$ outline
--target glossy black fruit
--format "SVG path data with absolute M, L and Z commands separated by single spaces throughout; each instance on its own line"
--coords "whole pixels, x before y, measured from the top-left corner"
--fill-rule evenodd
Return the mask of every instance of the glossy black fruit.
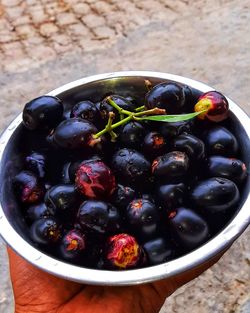
M 36 175 L 29 171 L 22 171 L 14 177 L 13 182 L 13 186 L 18 199 L 22 202 L 32 204 L 41 201 L 44 195 L 44 188 L 45 187 L 40 184 Z
M 166 82 L 155 85 L 147 94 L 146 93 L 145 105 L 147 109 L 151 109 L 157 107 L 163 109 L 165 109 L 167 114 L 174 114 L 183 112 L 185 104 L 185 93 L 183 87 L 175 83 L 164 83 Z
M 145 128 L 144 127 L 141 123 L 135 122 L 129 122 L 120 129 L 119 134 L 119 142 L 123 143 L 121 144 L 123 145 L 130 148 L 139 148 L 141 145 L 146 132 Z
M 79 195 L 74 185 L 64 184 L 59 184 L 61 185 L 56 185 L 54 186 L 46 192 L 44 200 L 47 206 L 53 214 L 53 215 L 57 215 L 58 218 L 63 218 L 67 217 L 68 218 L 75 212 L 77 212 L 79 205 Z
M 134 199 L 128 206 L 126 210 L 126 220 L 130 229 L 131 229 L 132 233 L 136 234 L 137 238 L 143 239 L 151 237 L 157 233 L 158 227 L 158 223 L 160 218 L 159 215 L 159 211 L 155 204 L 148 200 L 144 199 Z
M 24 108 L 23 113 L 23 122 L 26 127 L 31 130 L 40 129 L 49 129 L 54 127 L 62 120 L 63 116 L 63 106 L 62 102 L 59 98 L 50 96 L 41 96 L 27 103 Z
M 117 207 L 120 208 L 125 209 L 131 201 L 135 198 L 136 194 L 135 190 L 128 186 L 123 186 L 125 185 L 118 184 L 112 196 L 111 202 Z
M 164 238 L 158 237 L 160 238 L 153 239 L 147 242 L 143 245 L 143 248 L 146 254 L 149 265 L 155 265 L 163 263 L 173 258 L 173 249 L 170 244 L 168 244 Z
M 156 198 L 162 208 L 167 209 L 173 208 L 180 207 L 184 204 L 184 199 L 185 201 L 187 191 L 185 186 L 182 182 L 178 184 L 167 184 L 159 186 L 156 191 Z
M 221 211 L 233 209 L 237 204 L 239 200 L 240 196 L 239 191 L 235 183 L 225 178 L 215 177 L 199 182 L 196 186 L 191 192 L 191 199 L 195 205 L 207 213 L 221 212 Z
M 62 174 L 62 183 L 66 184 L 70 184 L 75 182 L 76 174 L 77 170 L 78 170 L 82 162 L 83 161 L 76 161 L 74 162 L 68 162 L 63 165 Z
M 203 141 L 195 136 L 190 134 L 181 134 L 173 140 L 172 145 L 173 149 L 179 151 L 185 152 L 191 160 L 199 160 L 204 158 L 205 156 L 205 145 Z
M 142 256 L 142 250 L 135 238 L 133 236 L 123 233 L 112 236 L 109 238 L 107 243 L 105 256 L 105 260 L 109 268 L 118 269 L 128 269 L 137 267 L 140 264 Z
M 173 238 L 177 243 L 181 245 L 183 249 L 187 250 L 191 250 L 197 247 L 206 242 L 209 237 L 209 228 L 205 220 L 195 212 L 188 208 L 182 207 L 177 208 L 170 213 L 168 217 L 168 223 L 167 223 L 170 228 Z
M 84 101 L 82 101 L 73 106 L 70 116 L 72 118 L 81 118 L 87 120 L 92 123 L 94 123 L 98 121 L 100 117 L 99 114 L 99 112 L 96 106 L 93 102 L 86 100 Z
M 159 123 L 159 130 L 160 132 L 165 138 L 167 140 L 170 138 L 172 138 L 184 133 L 191 133 L 193 126 L 194 123 L 193 120 L 186 120 L 188 121 L 173 122 Z
M 158 132 L 152 131 L 153 132 L 149 132 L 144 138 L 142 145 L 142 149 L 145 155 L 149 158 L 154 158 L 162 154 L 166 151 L 166 141 L 162 135 Z
M 115 207 L 108 203 L 102 201 L 94 200 L 89 200 L 84 202 L 80 207 L 77 216 L 77 222 L 79 223 L 83 230 L 96 233 L 96 234 L 105 235 L 116 233 L 120 230 L 121 226 L 120 216 L 118 211 Z
M 68 149 L 85 148 L 91 146 L 93 139 L 91 135 L 97 133 L 97 128 L 89 121 L 78 118 L 71 118 L 60 123 L 57 127 L 54 132 L 51 136 L 54 143 L 60 147 Z
M 78 261 L 83 254 L 86 249 L 86 241 L 87 243 L 86 237 L 80 230 L 74 229 L 66 233 L 62 239 L 62 240 L 59 247 L 60 252 L 60 256 L 64 259 L 72 261 Z
M 213 155 L 220 155 L 224 156 L 233 157 L 237 156 L 238 150 L 239 148 L 237 140 L 233 134 L 227 129 L 221 126 L 217 126 L 212 128 L 206 132 L 205 132 L 204 136 L 204 140 L 208 154 Z
M 90 159 L 82 162 L 76 173 L 75 185 L 80 193 L 87 197 L 92 199 L 96 199 L 107 198 L 111 196 L 114 191 L 116 187 L 116 182 L 115 177 L 110 169 L 105 163 L 98 159 Z
M 40 153 L 36 152 L 33 152 L 33 153 L 26 157 L 25 160 L 25 165 L 27 169 L 33 172 L 40 178 L 44 178 L 46 174 L 46 158 L 45 154 Z
M 31 226 L 30 231 L 31 239 L 36 243 L 44 245 L 48 245 L 54 243 L 56 243 L 59 239 L 61 235 L 60 225 L 58 223 L 54 218 L 50 217 L 51 218 L 43 218 L 35 221 Z
M 167 181 L 169 181 L 180 178 L 186 175 L 187 171 L 189 167 L 189 159 L 185 152 L 177 151 L 172 151 L 155 159 L 152 164 L 152 173 L 156 178 L 160 179 L 164 179 Z
M 146 182 L 149 177 L 150 173 L 150 164 L 146 158 L 140 153 L 135 150 L 125 148 L 117 151 L 113 156 L 111 166 L 114 170 L 117 176 L 118 177 L 127 184 L 134 185 L 139 185 Z
M 245 179 L 247 176 L 247 169 L 245 164 L 240 160 L 233 158 L 228 158 L 221 156 L 212 156 L 208 158 L 207 165 L 207 172 L 208 176 L 213 177 L 221 177 L 229 179 L 235 182 L 236 183 L 242 183 Z
M 26 212 L 26 216 L 29 221 L 33 221 L 32 222 L 41 218 L 49 217 L 53 215 L 53 212 L 44 204 L 46 203 L 38 203 L 40 204 L 30 206 L 27 210 Z

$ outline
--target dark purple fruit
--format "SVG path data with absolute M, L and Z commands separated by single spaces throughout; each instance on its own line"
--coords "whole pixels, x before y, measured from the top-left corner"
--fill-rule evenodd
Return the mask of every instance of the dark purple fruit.
M 141 146 L 143 139 L 145 135 L 146 131 L 142 124 L 133 121 L 126 124 L 120 129 L 119 136 L 119 141 L 124 145 L 127 147 L 132 148 L 137 148 Z
M 152 164 L 152 173 L 156 178 L 160 179 L 164 179 L 167 181 L 185 176 L 189 167 L 189 159 L 185 152 L 178 151 L 172 151 L 155 159 Z
M 78 261 L 84 252 L 86 248 L 86 236 L 80 231 L 76 229 L 73 229 L 66 233 L 62 239 L 62 241 L 60 244 L 59 248 L 60 252 L 60 256 L 67 260 L 74 261 Z
M 58 218 L 63 217 L 70 217 L 71 214 L 78 211 L 77 210 L 79 205 L 79 195 L 77 191 L 76 190 L 74 185 L 61 184 L 59 185 L 54 186 L 46 192 L 44 200 L 47 206 L 53 214 L 54 215 L 56 214 Z
M 60 123 L 57 127 L 52 135 L 52 139 L 55 144 L 62 148 L 70 149 L 85 148 L 91 146 L 93 141 L 92 135 L 97 133 L 97 128 L 89 121 L 78 118 L 71 118 Z
M 228 117 L 229 111 L 229 105 L 227 100 L 225 96 L 222 94 L 216 91 L 210 91 L 205 93 L 199 98 L 199 99 L 197 103 L 195 104 L 194 111 L 197 112 L 204 110 L 206 110 L 207 111 L 203 113 L 198 115 L 197 118 L 202 119 L 202 120 L 206 118 L 211 121 L 215 122 L 219 122 L 224 120 Z
M 26 127 L 31 130 L 40 129 L 50 129 L 54 127 L 62 120 L 63 116 L 63 106 L 62 102 L 59 98 L 51 96 L 41 96 L 27 103 L 24 108 L 23 113 L 23 122 Z
M 37 177 L 32 172 L 28 171 L 22 171 L 14 177 L 13 182 L 14 189 L 17 196 L 20 201 L 24 203 L 32 204 L 41 201 L 44 195 L 44 187 L 40 185 Z
M 68 162 L 63 165 L 62 176 L 62 183 L 66 184 L 70 184 L 75 182 L 76 174 L 76 173 L 79 168 L 82 161 L 78 161 L 74 162 Z
M 140 153 L 135 150 L 124 148 L 117 151 L 113 156 L 111 165 L 115 172 L 117 177 L 122 180 L 127 184 L 141 184 L 146 182 L 149 177 L 150 173 L 150 164 L 146 158 Z
M 208 158 L 207 169 L 207 174 L 211 177 L 221 177 L 229 179 L 235 182 L 236 183 L 242 183 L 247 176 L 247 169 L 245 164 L 240 160 L 233 158 L 228 158 L 221 156 L 212 156 Z
M 162 208 L 167 209 L 169 209 L 179 207 L 183 205 L 185 197 L 186 197 L 186 188 L 184 184 L 182 183 L 178 183 L 180 184 L 170 184 L 162 185 L 157 188 L 156 194 L 156 198 Z
M 118 184 L 112 196 L 111 202 L 117 207 L 120 208 L 125 209 L 131 201 L 135 198 L 136 194 L 135 190 L 128 186 L 123 186 L 125 185 Z
M 170 138 L 172 138 L 184 133 L 190 133 L 192 129 L 193 125 L 193 121 L 191 120 L 186 120 L 188 121 L 172 122 L 161 123 L 160 128 L 159 127 L 160 132 L 165 138 L 167 140 Z
M 44 204 L 46 203 L 38 203 L 40 204 L 30 206 L 27 210 L 26 215 L 26 216 L 30 222 L 31 220 L 32 222 L 41 218 L 45 218 L 49 217 L 53 215 L 53 211 L 52 213 L 49 208 Z
M 60 239 L 61 233 L 60 227 L 56 220 L 54 218 L 50 217 L 51 218 L 43 218 L 35 221 L 32 225 L 30 229 L 30 231 L 31 239 L 36 243 L 44 245 L 47 245 L 55 243 Z
M 150 132 L 144 137 L 144 139 L 142 145 L 142 149 L 145 155 L 150 158 L 154 158 L 162 154 L 166 151 L 166 141 L 163 136 L 159 133 L 154 131 Z
M 165 109 L 167 114 L 171 114 L 182 113 L 185 105 L 185 93 L 183 87 L 180 86 L 175 83 L 168 83 L 164 82 L 156 85 L 146 94 L 145 105 L 147 109 L 152 109 L 156 107 L 163 109 Z
M 89 198 L 95 199 L 96 198 L 106 198 L 112 195 L 116 187 L 115 177 L 112 173 L 110 169 L 106 164 L 99 160 L 90 159 L 86 161 L 82 162 L 78 170 L 77 170 L 75 182 L 76 186 L 80 193 Z
M 143 245 L 143 248 L 146 254 L 149 265 L 155 265 L 163 263 L 169 261 L 173 256 L 173 248 L 168 244 L 164 238 L 157 238 L 147 242 Z
M 126 210 L 126 220 L 128 224 L 129 229 L 131 229 L 132 233 L 136 234 L 138 237 L 143 239 L 151 237 L 157 233 L 159 218 L 159 211 L 154 203 L 153 203 L 148 200 L 142 199 L 134 199 L 128 206 Z
M 92 123 L 95 123 L 100 118 L 99 113 L 99 112 L 96 106 L 93 102 L 86 100 L 84 101 L 82 101 L 73 106 L 70 116 L 72 118 L 80 118 L 86 120 L 87 120 Z
M 194 249 L 198 247 L 202 244 L 206 242 L 209 237 L 209 228 L 205 220 L 200 216 L 196 213 L 190 209 L 182 207 L 177 208 L 170 213 L 168 219 L 168 225 L 175 241 L 182 246 L 182 248 L 186 250 L 190 250 Z
M 25 160 L 25 165 L 27 169 L 33 172 L 40 178 L 44 178 L 46 173 L 46 157 L 45 155 L 41 153 L 33 152 L 33 153 L 26 157 Z
M 137 267 L 141 261 L 142 255 L 142 250 L 134 237 L 130 235 L 122 233 L 123 234 L 118 234 L 113 236 L 108 239 L 106 250 L 105 260 L 108 266 L 114 269 L 128 269 Z
M 239 191 L 235 183 L 225 178 L 215 177 L 199 182 L 196 186 L 191 192 L 191 200 L 193 201 L 194 205 L 198 207 L 207 213 L 214 213 L 232 209 L 238 203 L 240 196 Z
M 119 231 L 121 227 L 120 222 L 120 216 L 118 211 L 115 207 L 108 203 L 102 201 L 94 200 L 89 200 L 84 202 L 80 207 L 77 216 L 77 221 L 80 225 L 82 229 L 87 231 L 96 233 L 101 235 L 105 235 L 115 233 Z
M 204 136 L 204 140 L 208 154 L 213 155 L 220 155 L 230 157 L 234 157 L 237 155 L 239 147 L 238 144 L 237 140 L 233 134 L 227 129 L 221 126 L 217 126 L 212 128 L 206 132 L 205 132 Z
M 172 146 L 174 150 L 181 151 L 186 153 L 190 159 L 195 160 L 203 159 L 205 155 L 205 146 L 204 142 L 200 139 L 190 134 L 181 134 L 173 140 L 172 145 Z

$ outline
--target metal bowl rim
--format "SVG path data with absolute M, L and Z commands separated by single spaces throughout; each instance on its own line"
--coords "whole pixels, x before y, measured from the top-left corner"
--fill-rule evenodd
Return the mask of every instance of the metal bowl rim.
M 32 264 L 41 269 L 50 273 L 66 279 L 82 283 L 102 285 L 128 285 L 144 283 L 174 276 L 200 265 L 209 260 L 230 246 L 248 226 L 250 222 L 250 212 L 248 209 L 250 206 L 250 194 L 238 213 L 226 228 L 222 230 L 219 234 L 197 249 L 183 256 L 171 261 L 158 265 L 140 269 L 117 271 L 97 270 L 75 266 L 58 260 L 48 256 L 26 242 L 15 230 L 7 219 L 1 205 L 0 206 L 0 229 L 1 235 L 7 244 L 11 247 L 21 256 Z M 137 78 L 157 78 L 165 80 L 170 80 L 186 84 L 203 92 L 209 91 L 214 89 L 207 85 L 197 81 L 184 77 L 166 73 L 146 71 L 128 71 L 122 72 L 107 73 L 91 76 L 74 81 L 64 85 L 47 94 L 55 96 L 70 89 L 89 83 L 102 80 L 126 77 Z M 8 143 L 16 129 L 22 122 L 22 113 L 20 113 L 1 135 L 0 140 L 0 171 L 2 168 L 2 159 L 4 151 Z M 247 134 L 249 140 L 250 134 L 250 120 L 248 116 L 238 105 L 228 98 L 230 109 L 237 117 L 243 126 Z

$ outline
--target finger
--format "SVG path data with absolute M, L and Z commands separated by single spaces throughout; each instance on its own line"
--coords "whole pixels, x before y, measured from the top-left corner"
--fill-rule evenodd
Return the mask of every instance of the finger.
M 17 306 L 30 306 L 34 308 L 34 306 L 41 308 L 44 306 L 44 311 L 50 309 L 51 310 L 70 300 L 73 296 L 83 288 L 82 285 L 64 280 L 53 276 L 38 269 L 33 266 L 16 254 L 12 249 L 8 248 L 10 271 L 11 278 L 15 300 Z

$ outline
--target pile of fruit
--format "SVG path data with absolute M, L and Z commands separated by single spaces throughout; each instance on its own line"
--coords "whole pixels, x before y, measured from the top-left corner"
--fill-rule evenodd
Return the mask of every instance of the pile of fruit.
M 23 140 L 28 142 L 23 159 L 23 168 L 13 179 L 13 188 L 29 230 L 30 237 L 35 246 L 53 257 L 84 267 L 113 270 L 137 268 L 160 264 L 192 251 L 206 242 L 228 223 L 228 217 L 236 213 L 247 172 L 245 164 L 241 160 L 241 152 L 236 137 L 230 130 L 228 101 L 220 92 L 212 91 L 198 95 L 192 88 L 175 83 L 163 82 L 153 86 L 147 81 L 147 91 L 144 99 L 136 99 L 130 96 L 111 94 L 107 96 L 100 95 L 100 102 L 94 103 L 89 99 L 84 99 L 73 106 L 70 112 L 65 112 L 62 100 L 51 96 L 42 96 L 31 101 L 25 105 L 23 113 L 23 123 L 26 129 L 27 137 Z

